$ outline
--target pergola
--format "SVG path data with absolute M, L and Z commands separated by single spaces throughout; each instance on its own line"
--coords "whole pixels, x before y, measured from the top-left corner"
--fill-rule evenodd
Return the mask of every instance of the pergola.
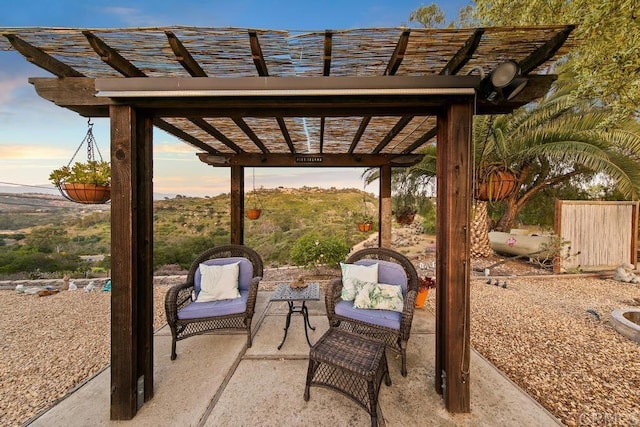
M 194 147 L 201 162 L 231 169 L 231 242 L 243 243 L 244 167 L 375 167 L 380 169 L 380 246 L 389 246 L 391 238 L 391 169 L 418 163 L 422 146 L 437 144 L 437 241 L 436 360 L 435 387 L 450 412 L 470 412 L 469 336 L 469 230 L 473 185 L 471 149 L 473 114 L 504 114 L 545 94 L 556 76 L 547 73 L 550 60 L 569 51 L 573 26 L 446 29 L 375 28 L 338 31 L 296 32 L 251 29 L 182 27 L 108 29 L 0 28 L 0 49 L 15 49 L 28 60 L 56 77 L 29 79 L 40 96 L 86 117 L 111 117 L 112 219 L 111 419 L 132 419 L 142 404 L 153 397 L 153 332 L 152 325 L 153 187 L 152 130 L 154 125 Z M 527 85 L 512 99 L 487 84 L 489 73 L 508 59 L 516 62 Z

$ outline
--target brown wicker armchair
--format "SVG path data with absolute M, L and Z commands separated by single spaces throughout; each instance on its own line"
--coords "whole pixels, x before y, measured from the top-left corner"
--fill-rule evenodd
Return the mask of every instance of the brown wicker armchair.
M 383 310 L 353 309 L 353 301 L 343 301 L 341 297 L 342 285 L 342 278 L 333 280 L 330 284 L 325 295 L 326 310 L 330 325 L 334 327 L 338 327 L 382 340 L 391 349 L 401 354 L 402 362 L 401 374 L 407 376 L 406 359 L 406 348 L 410 333 L 418 288 L 418 275 L 415 268 L 408 258 L 393 250 L 382 248 L 367 248 L 354 253 L 347 259 L 346 264 L 370 265 L 378 262 L 378 282 L 403 286 L 403 309 L 402 313 Z
M 167 321 L 172 333 L 172 340 L 171 361 L 176 359 L 176 342 L 194 335 L 216 330 L 228 330 L 237 329 L 246 330 L 248 347 L 252 346 L 251 331 L 251 324 L 254 311 L 259 283 L 263 274 L 263 262 L 260 256 L 253 249 L 239 245 L 226 245 L 212 248 L 199 255 L 193 262 L 189 270 L 186 283 L 173 286 L 167 293 L 165 299 L 165 308 Z M 200 264 L 217 265 L 233 264 L 240 261 L 238 282 L 241 297 L 236 299 L 206 302 L 193 302 L 194 297 L 200 292 Z

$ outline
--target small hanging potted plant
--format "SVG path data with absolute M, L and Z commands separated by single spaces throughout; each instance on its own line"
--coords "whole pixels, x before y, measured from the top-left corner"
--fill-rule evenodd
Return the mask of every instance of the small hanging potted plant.
M 99 204 L 106 203 L 110 198 L 110 187 L 111 173 L 110 164 L 103 160 L 94 138 L 92 131 L 93 125 L 89 118 L 88 123 L 88 131 L 74 155 L 66 166 L 53 170 L 48 178 L 59 190 L 63 197 L 71 201 L 84 204 Z M 74 162 L 75 156 L 86 141 L 87 147 L 87 162 Z M 98 151 L 101 160 L 94 159 L 94 149 Z
M 407 171 L 396 175 L 394 184 L 396 192 L 392 199 L 393 211 L 392 211 L 397 223 L 403 225 L 412 225 L 417 211 L 418 202 L 421 195 L 421 190 L 418 182 L 411 178 Z
M 251 220 L 255 220 L 259 218 L 261 214 L 262 210 L 262 204 L 255 186 L 255 169 L 253 172 L 253 189 L 251 193 L 247 196 L 246 204 L 252 206 L 244 211 L 247 218 Z
M 416 308 L 420 308 L 424 307 L 428 295 L 429 289 L 436 287 L 436 283 L 435 278 L 425 276 L 419 278 L 418 289 L 418 293 L 416 297 L 415 306 Z
M 366 212 L 363 212 L 356 215 L 357 226 L 359 231 L 362 232 L 367 232 L 372 230 L 373 224 L 374 221 L 373 216 Z
M 106 203 L 110 198 L 110 179 L 111 173 L 109 162 L 90 160 L 84 163 L 78 162 L 74 163 L 71 167 L 68 165 L 52 171 L 49 177 L 50 181 L 59 188 L 64 197 L 72 201 L 85 204 L 95 204 Z
M 493 202 L 505 199 L 515 191 L 517 186 L 517 178 L 515 173 L 505 166 L 498 164 L 493 164 L 480 169 L 476 181 L 475 197 L 477 200 Z

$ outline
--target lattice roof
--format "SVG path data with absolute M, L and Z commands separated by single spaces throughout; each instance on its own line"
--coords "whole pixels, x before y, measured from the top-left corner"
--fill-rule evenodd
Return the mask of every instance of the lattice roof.
M 478 67 L 488 73 L 505 60 L 514 60 L 520 64 L 524 75 L 546 74 L 550 62 L 569 51 L 575 43 L 570 34 L 574 26 L 514 27 L 452 29 L 378 28 L 309 32 L 173 26 L 157 28 L 90 29 L 70 28 L 0 28 L 0 49 L 7 50 L 15 48 L 31 61 L 59 76 L 84 76 L 92 78 L 135 77 L 244 77 L 399 76 L 466 75 Z M 352 117 L 333 117 L 329 114 L 321 117 L 202 117 L 195 122 L 189 118 L 166 117 L 156 124 L 191 144 L 211 153 L 264 152 L 305 154 L 330 153 L 370 153 L 377 148 L 379 153 L 413 153 L 434 137 L 435 117 L 426 115 L 378 116 L 367 118 L 355 110 Z M 523 104 L 538 94 L 531 92 L 515 98 L 509 109 Z M 184 58 L 185 50 L 196 64 L 195 69 Z M 191 137 L 186 138 L 174 129 L 182 130 Z M 264 144 L 256 144 L 251 132 Z M 58 61 L 68 67 L 50 65 Z

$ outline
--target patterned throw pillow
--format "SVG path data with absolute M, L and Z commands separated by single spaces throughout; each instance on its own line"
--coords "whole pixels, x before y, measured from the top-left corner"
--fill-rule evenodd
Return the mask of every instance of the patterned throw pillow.
M 402 288 L 398 285 L 394 285 L 377 283 L 365 283 L 360 286 L 357 286 L 357 290 L 354 302 L 354 308 L 388 310 L 402 312 L 404 303 L 403 302 Z
M 369 282 L 378 283 L 378 263 L 368 266 L 353 264 L 346 264 L 341 262 L 342 282 L 343 287 L 341 294 L 341 298 L 346 301 L 354 300 L 356 292 L 356 283 L 361 282 Z

